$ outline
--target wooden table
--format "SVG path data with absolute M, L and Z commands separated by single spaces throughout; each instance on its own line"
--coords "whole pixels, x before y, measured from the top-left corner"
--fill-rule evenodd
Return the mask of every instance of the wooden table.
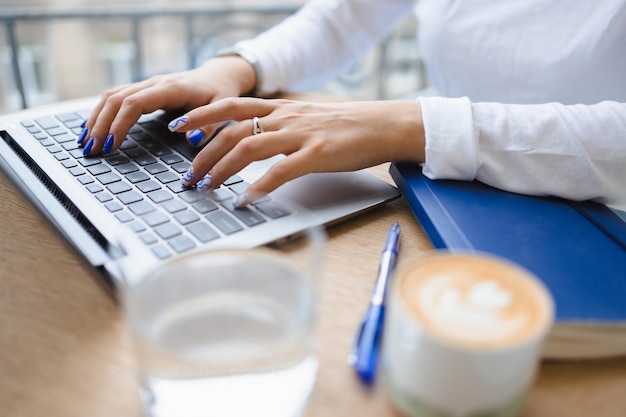
M 56 417 L 141 416 L 134 373 L 135 365 L 130 342 L 117 303 L 99 286 L 95 273 L 62 237 L 22 196 L 4 174 L 0 172 L 0 417 Z M 319 354 L 321 361 L 317 384 L 306 412 L 309 417 L 366 417 L 397 416 L 381 386 L 369 391 L 358 384 L 345 359 L 354 332 L 368 302 L 377 270 L 380 253 L 388 228 L 392 222 L 398 221 L 402 229 L 400 261 L 411 254 L 431 249 L 430 245 L 402 198 L 330 228 L 322 284 Z M 525 416 L 626 416 L 626 358 L 577 362 L 544 363 L 526 405 Z M 388 181 L 387 165 L 370 170 Z

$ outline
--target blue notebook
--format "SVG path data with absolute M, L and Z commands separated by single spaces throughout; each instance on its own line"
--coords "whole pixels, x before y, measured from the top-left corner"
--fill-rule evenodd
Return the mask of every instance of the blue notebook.
M 390 173 L 421 226 L 435 247 L 452 250 L 481 251 L 498 255 L 511 260 L 530 270 L 543 280 L 552 293 L 556 304 L 557 324 L 569 324 L 570 336 L 575 328 L 605 329 L 616 326 L 621 329 L 622 349 L 626 354 L 626 251 L 626 223 L 615 212 L 603 205 L 591 202 L 576 202 L 555 198 L 526 196 L 499 190 L 476 181 L 430 180 L 423 175 L 420 166 L 414 163 L 393 163 L 390 169 Z

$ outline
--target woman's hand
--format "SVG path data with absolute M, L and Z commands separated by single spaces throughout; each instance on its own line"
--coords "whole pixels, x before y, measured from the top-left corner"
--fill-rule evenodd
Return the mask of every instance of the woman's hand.
M 101 152 L 110 153 L 120 146 L 129 130 L 137 121 L 141 115 L 160 109 L 170 110 L 177 109 L 191 109 L 214 102 L 225 97 L 235 97 L 252 90 L 256 82 L 254 70 L 249 63 L 237 56 L 214 58 L 197 69 L 166 75 L 155 76 L 144 81 L 116 88 L 104 93 L 90 115 L 79 138 L 79 144 L 84 145 L 84 155 L 95 155 Z M 195 138 L 189 141 L 195 146 L 199 146 L 205 138 Z
M 424 132 L 419 101 L 397 101 L 314 103 L 278 99 L 272 100 L 249 98 L 227 98 L 193 110 L 170 123 L 170 129 L 180 132 L 189 132 L 206 137 L 218 126 L 231 119 L 238 122 L 225 127 L 202 150 L 196 157 L 190 169 L 183 177 L 182 181 L 185 186 L 196 184 L 200 190 L 213 189 L 252 162 L 265 159 L 280 154 L 287 155 L 249 188 L 234 204 L 238 206 L 243 206 L 290 180 L 308 173 L 350 171 L 376 165 L 384 162 L 402 160 L 424 161 Z M 263 132 L 253 133 L 255 116 Z

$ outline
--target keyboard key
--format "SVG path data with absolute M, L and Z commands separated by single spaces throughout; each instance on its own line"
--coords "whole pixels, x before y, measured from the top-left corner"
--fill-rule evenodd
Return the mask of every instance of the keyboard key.
M 133 188 L 129 185 L 125 183 L 120 181 L 121 182 L 115 182 L 108 185 L 105 187 L 113 194 L 118 194 L 126 192 L 132 189 Z
M 150 180 L 148 181 L 141 182 L 137 184 L 136 183 L 136 187 L 142 191 L 144 193 L 148 193 L 162 188 L 161 187 L 156 181 Z
M 111 172 L 111 170 L 107 165 L 103 164 L 96 164 L 98 165 L 91 166 L 86 169 L 91 173 L 91 174 L 95 176 L 106 173 Z
M 156 158 L 153 157 L 148 155 L 142 155 L 144 156 L 139 156 L 134 158 L 135 162 L 137 162 L 139 165 L 144 166 L 156 163 L 157 162 Z
M 154 202 L 158 204 L 169 200 L 173 199 L 173 197 L 168 191 L 161 189 L 160 190 L 154 191 L 147 194 L 148 197 Z
M 77 176 L 83 175 L 87 172 L 86 171 L 79 167 L 76 167 L 69 169 L 69 171 L 72 175 L 76 177 Z
M 209 221 L 225 234 L 230 234 L 234 233 L 243 229 L 241 225 L 232 217 L 223 211 L 216 211 L 209 214 L 205 216 Z
M 159 174 L 154 177 L 163 184 L 169 183 L 175 181 L 180 180 L 180 176 L 178 176 L 178 175 L 168 171 L 169 172 L 164 172 Z
M 148 226 L 153 227 L 169 222 L 169 218 L 164 214 L 160 212 L 156 211 L 152 211 L 142 216 L 142 218 L 146 223 Z
M 149 232 L 145 233 L 144 233 L 139 236 L 142 241 L 147 245 L 151 245 L 158 242 L 158 238 L 153 234 Z
M 177 172 L 181 174 L 186 173 L 189 168 L 191 165 L 191 163 L 186 161 L 178 163 L 177 163 L 171 166 Z
M 56 142 L 61 144 L 70 142 L 72 143 L 76 143 L 76 136 L 70 133 L 66 132 L 65 133 L 54 136 L 53 138 Z
M 246 191 L 250 185 L 249 183 L 245 182 L 241 182 L 239 183 L 233 184 L 229 186 L 229 189 L 238 195 L 240 195 L 246 192 Z
M 198 191 L 195 189 L 188 189 L 188 190 L 181 193 L 179 195 L 180 198 L 188 203 L 193 203 L 202 200 L 206 199 L 206 195 L 202 192 Z
M 224 182 L 224 185 L 229 186 L 238 183 L 242 182 L 243 180 L 240 176 L 236 175 L 233 175 Z
M 112 156 L 106 158 L 106 161 L 112 166 L 127 163 L 129 160 L 126 156 L 119 154 Z
M 171 256 L 172 255 L 170 251 L 166 248 L 163 246 L 159 245 L 151 248 L 152 252 L 160 259 L 162 260 L 167 258 Z
M 208 225 L 204 223 L 199 222 L 191 225 L 187 227 L 187 230 L 196 238 L 201 242 L 205 243 L 215 239 L 219 238 L 219 234 Z
M 186 209 L 187 206 L 185 204 L 178 200 L 170 200 L 161 205 L 161 207 L 162 207 L 170 213 L 173 213 Z
M 78 144 L 73 140 L 72 141 L 63 143 L 62 146 L 66 151 L 72 151 L 80 149 L 82 153 L 82 150 Z
M 81 158 L 76 159 L 82 166 L 87 167 L 102 163 L 101 159 L 97 157 L 90 157 L 86 158 L 85 157 Z M 82 153 L 82 148 L 81 151 Z
M 291 212 L 285 208 L 278 204 L 272 201 L 267 202 L 263 202 L 254 204 L 257 209 L 266 216 L 272 219 L 275 219 L 289 215 Z
M 141 216 L 156 210 L 152 205 L 145 201 L 141 201 L 141 202 L 134 203 L 129 205 L 128 207 L 135 215 L 140 216 Z
M 146 151 L 141 148 L 137 147 L 137 148 L 125 150 L 125 154 L 131 159 L 134 159 L 146 155 Z
M 48 134 L 48 135 L 53 136 L 62 135 L 67 133 L 66 129 L 61 127 L 50 127 L 52 128 L 45 129 Z
M 191 189 L 183 186 L 180 181 L 176 181 L 178 182 L 172 182 L 167 184 L 167 188 L 171 190 L 172 192 L 176 193 L 180 193 Z
M 63 153 L 58 153 L 54 155 L 57 160 L 60 161 L 68 160 L 69 158 L 69 156 L 67 154 Z
M 156 164 L 152 164 L 145 167 L 144 168 L 147 172 L 153 175 L 169 171 L 167 167 L 159 163 L 154 163 Z
M 111 195 L 105 192 L 100 192 L 94 195 L 101 203 L 104 203 L 112 200 L 113 198 Z
M 122 223 L 128 223 L 134 220 L 134 217 L 127 212 L 126 211 L 122 211 L 115 214 L 115 217 Z
M 117 197 L 123 204 L 127 205 L 138 202 L 143 200 L 143 197 L 138 193 L 134 191 L 128 191 L 117 195 Z M 118 183 L 116 184 L 120 184 L 122 183 Z
M 205 199 L 206 200 L 199 201 L 192 204 L 192 207 L 202 214 L 206 214 L 207 213 L 218 209 L 218 205 L 213 202 Z
M 103 189 L 100 185 L 96 183 L 91 183 L 93 184 L 90 184 L 86 187 L 88 191 L 89 191 L 93 194 L 94 194 L 104 190 Z
M 236 217 L 240 220 L 246 225 L 250 227 L 263 223 L 266 221 L 261 215 L 249 207 L 237 208 L 238 209 L 233 208 L 231 204 L 225 204 L 224 207 L 232 213 Z
M 228 190 L 227 188 L 221 187 L 214 190 L 205 193 L 208 198 L 212 200 L 217 202 L 221 202 L 233 198 L 233 193 Z
M 105 205 L 105 206 L 109 211 L 114 212 L 120 211 L 124 208 L 118 203 L 113 201 L 106 204 Z
M 184 162 L 183 158 L 176 154 L 171 153 L 160 158 L 162 161 L 168 165 L 177 164 L 175 163 Z
M 57 120 L 52 117 L 39 117 L 41 118 L 36 118 L 35 121 L 41 128 L 46 129 L 59 126 L 60 124 Z
M 125 139 L 122 143 L 119 148 L 120 150 L 125 151 L 131 149 L 137 148 L 137 144 L 132 140 L 128 139 L 130 138 L 125 138 Z
M 146 229 L 145 225 L 141 222 L 139 221 L 135 221 L 128 225 L 128 226 L 130 229 L 136 233 L 139 233 L 145 231 Z
M 120 164 L 115 166 L 115 169 L 123 175 L 138 171 L 140 169 L 134 164 L 129 162 L 127 163 Z
M 166 240 L 179 235 L 182 233 L 181 229 L 173 223 L 165 223 L 154 228 L 154 230 L 162 239 Z
M 32 134 L 35 139 L 40 140 L 47 139 L 48 137 L 48 135 L 46 133 L 42 132 L 38 132 L 33 134 Z
M 64 150 L 60 147 L 55 145 L 56 146 L 51 146 L 47 148 L 48 152 L 52 153 L 50 154 L 55 154 L 63 151 Z
M 193 249 L 196 245 L 192 240 L 186 236 L 182 235 L 183 236 L 178 236 L 169 240 L 168 239 L 168 243 L 177 253 L 181 253 Z
M 95 182 L 93 178 L 86 175 L 82 175 L 77 178 L 79 182 L 83 185 L 87 185 Z
M 144 181 L 148 180 L 150 178 L 146 173 L 141 171 L 137 171 L 129 174 L 124 177 L 130 182 L 134 184 Z
M 174 218 L 182 225 L 186 225 L 194 222 L 199 220 L 201 218 L 191 210 L 185 210 L 174 214 Z

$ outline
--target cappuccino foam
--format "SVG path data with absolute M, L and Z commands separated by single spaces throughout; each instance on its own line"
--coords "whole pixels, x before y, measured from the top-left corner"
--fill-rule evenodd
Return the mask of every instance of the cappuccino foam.
M 530 273 L 506 261 L 489 256 L 438 254 L 418 259 L 404 265 L 398 273 L 396 289 L 408 310 L 426 332 L 455 345 L 480 348 L 496 348 L 508 346 L 532 339 L 544 331 L 551 321 L 552 303 L 544 286 Z

